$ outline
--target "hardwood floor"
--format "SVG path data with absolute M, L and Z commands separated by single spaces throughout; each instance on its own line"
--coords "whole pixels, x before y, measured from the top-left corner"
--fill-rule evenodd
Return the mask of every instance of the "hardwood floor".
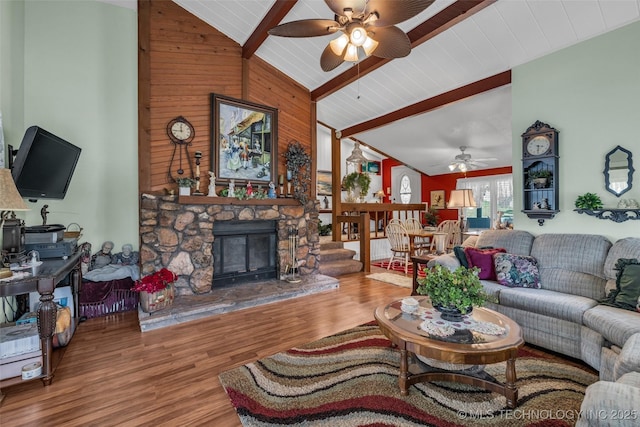
M 395 298 L 407 296 L 410 290 L 366 278 L 364 272 L 340 276 L 340 286 L 337 290 L 261 306 L 144 333 L 140 332 L 136 312 L 128 312 L 89 320 L 80 324 L 49 387 L 44 387 L 39 380 L 3 389 L 5 397 L 0 408 L 0 426 L 132 426 L 142 425 L 165 426 L 203 425 L 214 426 L 241 426 L 239 420 L 218 380 L 218 373 L 246 363 L 372 320 L 374 308 Z

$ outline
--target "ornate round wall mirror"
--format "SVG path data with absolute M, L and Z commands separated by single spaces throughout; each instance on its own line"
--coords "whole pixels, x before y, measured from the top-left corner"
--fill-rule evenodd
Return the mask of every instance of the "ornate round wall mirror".
M 606 155 L 604 172 L 605 180 L 605 189 L 618 197 L 631 189 L 632 185 L 632 180 L 634 169 L 632 163 L 632 153 L 619 145 Z

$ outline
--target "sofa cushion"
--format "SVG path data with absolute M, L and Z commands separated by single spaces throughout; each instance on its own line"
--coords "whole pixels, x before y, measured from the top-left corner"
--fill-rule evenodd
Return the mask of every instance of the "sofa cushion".
M 503 305 L 555 318 L 573 322 L 578 324 L 582 324 L 583 315 L 585 311 L 597 305 L 597 301 L 588 298 L 542 289 L 518 288 L 504 288 L 499 295 L 500 304 Z
M 602 303 L 628 310 L 636 311 L 636 307 L 640 302 L 640 262 L 636 259 L 629 259 L 623 258 L 618 260 L 616 267 L 618 271 L 616 282 L 616 287 L 602 302 Z
M 625 310 L 600 304 L 588 310 L 584 313 L 583 320 L 584 325 L 602 334 L 605 339 L 619 347 L 623 347 L 627 340 L 634 334 L 640 332 L 640 313 Z
M 496 276 L 493 258 L 493 255 L 497 253 L 506 252 L 506 250 L 502 248 L 488 249 L 479 249 L 468 247 L 464 249 L 469 268 L 473 267 L 477 267 L 481 270 L 478 276 L 481 279 L 495 280 Z
M 481 233 L 476 242 L 476 247 L 484 247 L 505 248 L 506 252 L 521 255 L 530 255 L 531 249 L 534 241 L 534 237 L 530 232 L 519 230 L 486 230 Z
M 616 360 L 614 367 L 614 378 L 619 378 L 627 373 L 640 370 L 640 333 L 631 336 L 627 341 L 621 351 L 618 358 Z
M 615 268 L 618 259 L 623 258 L 633 258 L 640 259 L 640 238 L 634 238 L 630 237 L 628 238 L 620 239 L 615 242 L 610 249 L 605 260 L 604 271 L 605 277 L 612 280 L 616 279 L 617 275 Z
M 604 263 L 612 243 L 602 235 L 574 234 L 543 234 L 536 237 L 531 250 L 531 254 L 538 262 L 540 277 L 541 288 L 569 294 L 577 295 L 597 300 L 603 299 L 606 280 L 604 274 Z
M 535 258 L 528 256 L 505 253 L 498 253 L 494 255 L 494 265 L 496 273 L 496 280 L 502 285 L 513 287 L 518 287 L 539 288 L 539 272 Z
M 637 426 L 639 417 L 637 404 L 640 400 L 640 373 L 634 372 L 625 375 L 618 382 L 600 381 L 588 386 L 585 392 L 585 396 L 579 411 L 580 416 L 576 425 L 578 427 L 592 426 L 597 427 L 607 426 L 626 427 Z
M 491 298 L 489 299 L 499 303 L 499 299 L 500 301 L 499 295 L 501 290 L 505 289 L 505 287 L 494 281 L 486 280 L 480 280 L 486 294 Z

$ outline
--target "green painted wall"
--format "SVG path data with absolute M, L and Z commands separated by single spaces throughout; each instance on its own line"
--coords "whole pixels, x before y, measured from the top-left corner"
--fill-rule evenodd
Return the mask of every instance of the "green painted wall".
M 8 19 L 23 32 L 1 29 L 3 42 L 24 44 L 10 59 L 23 64 L 10 67 L 14 72 L 10 79 L 2 77 L 2 112 L 19 118 L 5 122 L 5 139 L 8 144 L 19 146 L 25 129 L 34 124 L 43 127 L 82 148 L 82 153 L 65 200 L 42 200 L 28 205 L 33 209 L 24 215 L 27 225 L 41 224 L 40 209 L 45 204 L 49 205 L 48 223 L 79 224 L 85 229 L 81 240 L 93 243 L 93 252 L 97 251 L 104 240 L 113 240 L 119 253 L 120 246 L 128 242 L 138 247 L 137 118 L 137 16 L 134 10 L 94 1 L 19 1 L 20 5 L 8 5 L 1 1 L 3 24 Z M 13 95 L 5 100 L 4 93 L 10 89 Z M 3 70 L 6 57 L 2 54 Z
M 513 163 L 514 189 L 522 189 L 522 148 L 520 135 L 538 119 L 559 130 L 560 176 L 560 213 L 540 227 L 535 220 L 529 219 L 522 213 L 522 190 L 515 191 L 514 206 L 516 227 L 534 233 L 569 233 L 602 234 L 613 240 L 629 236 L 640 237 L 640 221 L 612 222 L 573 212 L 575 199 L 586 192 L 599 193 L 605 206 L 615 207 L 620 199 L 605 190 L 603 170 L 606 153 L 618 145 L 632 151 L 636 169 L 632 189 L 620 197 L 640 199 L 640 135 L 638 128 L 640 121 L 640 21 L 515 68 L 512 75 L 512 95 Z

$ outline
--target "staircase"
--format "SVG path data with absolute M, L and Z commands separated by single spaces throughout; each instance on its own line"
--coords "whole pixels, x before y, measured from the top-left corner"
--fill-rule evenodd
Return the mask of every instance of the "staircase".
M 352 259 L 356 252 L 345 248 L 343 242 L 329 241 L 320 242 L 320 264 L 319 273 L 327 276 L 336 277 L 345 274 L 353 273 L 361 271 L 363 267 L 362 262 Z

